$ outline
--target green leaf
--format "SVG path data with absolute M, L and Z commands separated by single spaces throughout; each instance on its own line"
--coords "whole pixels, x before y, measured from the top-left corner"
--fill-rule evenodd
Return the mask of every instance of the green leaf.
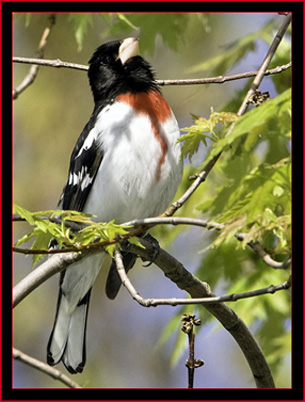
M 32 13 L 26 13 L 26 23 L 25 24 L 27 28 L 30 24 L 31 19 L 32 15 Z
M 128 234 L 129 227 L 124 227 L 120 225 L 116 224 L 112 221 L 107 223 L 91 221 L 89 214 L 82 213 L 77 211 L 65 211 L 55 210 L 31 212 L 14 204 L 14 213 L 18 213 L 28 221 L 33 227 L 31 231 L 16 242 L 16 246 L 34 239 L 33 243 L 30 248 L 32 250 L 43 250 L 47 251 L 50 240 L 55 237 L 60 247 L 74 247 L 78 250 L 80 246 L 85 246 L 91 243 L 95 243 L 107 241 L 114 238 Z M 78 231 L 74 231 L 65 224 L 70 221 L 87 225 Z M 106 247 L 106 251 L 112 256 L 116 245 L 112 244 Z M 55 216 L 62 219 L 60 223 L 54 223 L 48 219 Z M 138 240 L 132 237 L 130 241 L 142 247 Z M 40 256 L 34 256 L 34 263 L 38 262 L 42 255 Z
M 243 136 L 247 135 L 246 141 L 247 150 L 250 150 L 250 145 L 256 144 L 259 137 L 263 139 L 268 135 L 272 135 L 279 134 L 276 129 L 279 128 L 281 134 L 286 135 L 290 130 L 290 119 L 288 119 L 291 109 L 291 90 L 289 89 L 278 96 L 265 102 L 265 103 L 258 107 L 253 109 L 241 116 L 235 124 L 231 134 L 221 139 L 213 146 L 209 155 L 209 159 L 211 159 L 219 153 L 231 146 L 235 142 L 235 149 L 239 143 L 237 141 L 241 140 Z
M 13 204 L 13 214 L 18 214 L 24 219 L 31 225 L 35 224 L 34 223 L 34 221 L 33 214 L 29 211 L 21 207 L 16 204 Z
M 240 245 L 246 248 L 249 241 L 260 241 L 264 246 L 274 248 L 274 252 L 285 255 L 290 253 L 291 232 L 291 220 L 290 216 L 291 202 L 291 191 L 290 187 L 291 167 L 289 158 L 286 158 L 275 164 L 262 164 L 254 168 L 247 174 L 240 177 L 240 181 L 233 182 L 221 188 L 217 196 L 209 202 L 205 202 L 198 207 L 202 212 L 208 212 L 212 220 L 216 220 L 225 224 L 225 227 L 208 247 L 219 247 L 223 242 L 227 242 L 240 232 L 247 233 L 243 242 L 237 242 L 236 246 Z
M 274 26 L 274 22 L 275 21 L 271 20 L 261 29 L 249 34 L 242 37 L 230 44 L 225 47 L 220 53 L 213 57 L 192 67 L 188 72 L 194 72 L 210 70 L 214 74 L 218 75 L 223 73 L 231 68 L 236 64 L 240 62 L 247 53 L 256 49 L 256 40 L 260 38 L 263 35 L 269 37 L 272 33 Z
M 93 20 L 92 13 L 70 13 L 69 16 L 70 21 L 72 21 L 74 26 L 74 31 L 76 41 L 78 45 L 78 50 L 79 52 L 82 48 L 83 42 L 86 35 L 88 31 L 88 27 L 93 25 Z
M 137 28 L 127 17 L 124 13 L 117 13 L 118 18 L 125 23 L 132 29 L 137 29 Z
M 183 39 L 183 33 L 185 26 L 191 17 L 186 13 L 119 13 L 115 15 L 117 18 L 113 20 L 107 32 L 108 35 L 113 35 L 132 34 L 140 37 L 141 50 L 142 54 L 149 53 L 154 53 L 156 40 L 157 36 L 160 35 L 163 41 L 167 46 L 176 51 L 178 49 L 178 45 Z
M 187 128 L 182 129 L 180 130 L 188 133 L 179 137 L 178 142 L 184 142 L 182 146 L 182 158 L 188 156 L 190 161 L 193 155 L 197 152 L 200 145 L 202 142 L 207 147 L 207 138 L 214 142 L 218 141 L 220 133 L 220 126 L 226 126 L 230 123 L 236 121 L 238 117 L 235 113 L 225 112 L 216 113 L 212 108 L 211 113 L 209 120 L 201 117 L 193 116 L 195 124 Z
M 145 249 L 145 248 L 140 241 L 138 237 L 134 236 L 132 237 L 131 237 L 127 240 L 132 244 L 133 244 L 138 247 Z

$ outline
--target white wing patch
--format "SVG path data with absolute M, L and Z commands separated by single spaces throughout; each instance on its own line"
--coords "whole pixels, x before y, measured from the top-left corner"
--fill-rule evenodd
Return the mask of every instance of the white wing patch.
M 88 135 L 78 153 L 76 157 L 77 158 L 79 158 L 82 153 L 87 150 L 91 148 L 93 143 L 96 139 L 98 133 L 96 129 L 97 128 L 93 128 Z

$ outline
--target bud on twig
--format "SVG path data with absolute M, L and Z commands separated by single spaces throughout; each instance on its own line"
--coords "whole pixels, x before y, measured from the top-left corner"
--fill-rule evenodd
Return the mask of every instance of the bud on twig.
M 188 314 L 190 315 L 184 314 L 181 318 L 183 325 L 181 330 L 188 335 L 189 341 L 189 357 L 186 362 L 186 366 L 188 369 L 188 388 L 193 388 L 194 380 L 194 372 L 195 368 L 199 368 L 199 367 L 203 366 L 204 362 L 203 360 L 194 358 L 194 353 L 195 335 L 193 331 L 193 327 L 201 325 L 201 319 L 195 319 L 196 316 L 192 313 Z

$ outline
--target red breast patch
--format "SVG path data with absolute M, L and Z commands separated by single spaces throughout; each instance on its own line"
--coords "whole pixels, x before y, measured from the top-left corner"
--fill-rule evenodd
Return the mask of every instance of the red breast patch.
M 165 136 L 161 128 L 161 124 L 165 122 L 169 118 L 173 115 L 169 106 L 161 94 L 157 91 L 150 91 L 147 93 L 138 93 L 134 94 L 130 93 L 120 94 L 116 99 L 121 102 L 123 102 L 133 107 L 136 112 L 147 115 L 151 122 L 151 126 L 155 137 L 159 143 L 161 148 L 161 155 L 159 159 L 156 174 L 156 180 L 159 181 L 161 173 L 161 168 L 165 160 L 166 155 L 168 150 L 168 144 Z

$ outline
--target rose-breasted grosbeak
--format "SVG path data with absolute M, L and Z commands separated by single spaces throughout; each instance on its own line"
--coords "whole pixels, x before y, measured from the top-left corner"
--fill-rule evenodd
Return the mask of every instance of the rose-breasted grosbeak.
M 93 114 L 81 134 L 71 155 L 68 179 L 59 202 L 59 209 L 83 211 L 95 215 L 97 220 L 106 222 L 115 219 L 118 223 L 133 219 L 155 216 L 163 212 L 171 201 L 181 180 L 182 172 L 182 165 L 180 161 L 180 147 L 177 143 L 179 129 L 172 111 L 160 92 L 150 66 L 139 54 L 138 39 L 128 38 L 121 41 L 113 41 L 102 45 L 96 50 L 91 59 L 88 74 L 95 104 Z M 47 360 L 50 365 L 55 365 L 62 361 L 70 373 L 82 372 L 86 358 L 85 342 L 88 308 L 91 289 L 105 259 L 106 253 L 100 252 L 86 257 L 70 266 L 61 276 L 56 316 L 52 332 L 48 343 Z M 120 282 L 112 266 L 106 289 L 108 297 L 114 298 L 120 286 Z M 123 256 L 127 271 L 134 263 L 135 257 L 128 253 Z

